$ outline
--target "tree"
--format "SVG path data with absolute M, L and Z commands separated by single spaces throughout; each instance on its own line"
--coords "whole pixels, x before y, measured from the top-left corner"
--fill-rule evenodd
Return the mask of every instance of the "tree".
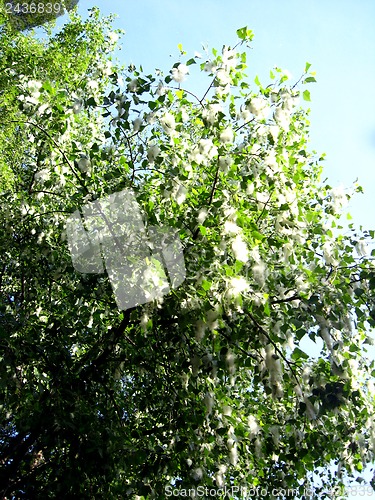
M 343 230 L 339 212 L 352 195 L 321 180 L 323 158 L 308 149 L 308 111 L 299 105 L 300 95 L 308 102 L 311 94 L 304 87 L 316 80 L 307 62 L 301 81 L 292 84 L 278 67 L 270 72 L 270 85 L 250 84 L 246 76 L 246 50 L 254 35 L 246 28 L 237 30 L 238 45 L 189 59 L 180 45 L 180 59 L 167 75 L 146 75 L 132 64 L 124 73 L 106 64 L 106 50 L 94 76 L 89 65 L 70 74 L 75 85 L 62 90 L 59 81 L 42 75 L 13 85 L 13 97 L 4 103 L 12 109 L 11 119 L 28 139 L 27 147 L 10 166 L 15 173 L 12 189 L 2 193 L 1 275 L 2 417 L 1 449 L 3 497 L 166 498 L 172 495 L 246 497 L 254 488 L 276 498 L 306 496 L 310 486 L 320 498 L 332 498 L 332 488 L 341 489 L 345 480 L 374 459 L 374 362 L 366 359 L 366 344 L 370 343 L 369 329 L 374 326 L 374 267 L 365 245 L 374 231 Z M 106 274 L 80 272 L 74 260 L 74 233 L 67 224 L 74 213 L 78 219 L 114 193 L 134 193 L 150 235 L 154 228 L 176 230 L 183 248 L 186 278 L 181 285 L 149 301 L 119 311 L 114 285 Z M 130 294 L 152 277 L 156 288 L 166 278 L 156 259 L 145 258 L 150 270 L 127 287 Z M 199 69 L 210 78 L 202 98 L 187 83 Z M 58 49 L 73 53 L 72 23 L 60 33 Z M 303 351 L 306 337 L 323 345 L 319 358 Z M 69 73 L 69 65 L 60 57 L 61 74 Z M 313 472 L 319 475 L 322 485 L 314 484 Z M 20 110 L 14 111 L 13 100 L 21 101 Z M 113 43 L 115 34 L 103 38 Z
M 10 186 L 15 173 L 27 155 L 29 139 L 23 122 L 15 119 L 20 107 L 20 89 L 15 83 L 19 79 L 27 83 L 29 94 L 23 106 L 34 105 L 39 94 L 38 82 L 42 82 L 46 85 L 50 84 L 58 88 L 59 92 L 70 94 L 73 98 L 72 108 L 77 109 L 80 102 L 79 94 L 83 79 L 87 83 L 104 77 L 99 69 L 105 66 L 108 74 L 111 63 L 109 54 L 112 43 L 108 37 L 111 19 L 99 23 L 98 11 L 92 10 L 90 19 L 84 22 L 72 13 L 69 24 L 53 37 L 47 26 L 46 33 L 50 35 L 47 42 L 32 35 L 15 32 L 9 22 L 1 26 L 0 65 L 1 69 L 0 78 L 0 112 L 7 119 L 2 121 L 1 134 L 1 162 L 0 181 L 6 186 Z M 105 85 L 105 77 L 103 82 L 99 84 L 103 89 Z M 61 124 L 56 126 L 61 132 Z M 50 124 L 50 130 L 54 127 Z

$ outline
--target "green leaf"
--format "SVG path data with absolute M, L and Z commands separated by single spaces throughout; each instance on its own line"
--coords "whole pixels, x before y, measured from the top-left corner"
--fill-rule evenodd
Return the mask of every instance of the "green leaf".
M 239 38 L 244 41 L 250 41 L 253 39 L 254 35 L 253 31 L 247 28 L 247 26 L 241 28 L 236 31 L 238 38 Z
M 260 81 L 258 75 L 257 75 L 254 80 L 255 84 L 260 87 L 262 86 Z
M 306 101 L 311 101 L 310 94 L 311 93 L 307 90 L 306 89 L 303 93 L 303 99 Z
M 292 357 L 293 360 L 304 359 L 308 359 L 309 357 L 307 354 L 298 347 L 296 347 L 293 352 L 291 357 Z
M 234 271 L 233 271 L 232 267 L 228 266 L 225 266 L 225 270 L 226 276 L 229 276 L 230 277 L 234 275 Z
M 234 268 L 235 269 L 235 273 L 238 274 L 239 274 L 242 269 L 244 265 L 243 263 L 237 260 L 236 260 Z
M 258 231 L 256 230 L 251 232 L 252 236 L 253 237 L 255 241 L 259 241 L 259 242 L 264 240 L 265 238 L 265 236 Z
M 87 99 L 86 104 L 87 106 L 96 107 L 97 107 L 97 104 L 94 97 L 89 97 L 91 98 Z
M 203 280 L 202 283 L 202 288 L 207 291 L 208 290 L 211 288 L 212 283 L 206 280 Z
M 186 62 L 187 67 L 188 66 L 193 65 L 193 64 L 197 64 L 196 60 L 193 58 L 192 58 L 190 59 Z
M 42 88 L 46 90 L 47 92 L 52 93 L 54 89 L 49 81 L 45 81 L 42 86 Z
M 311 66 L 312 65 L 308 62 L 306 62 L 305 67 L 305 73 L 307 73 Z
M 306 83 L 313 83 L 317 81 L 314 77 L 306 77 L 308 78 L 304 79 L 303 83 L 305 84 Z
M 268 300 L 264 305 L 264 311 L 265 315 L 269 317 L 271 312 L 270 309 L 270 305 Z

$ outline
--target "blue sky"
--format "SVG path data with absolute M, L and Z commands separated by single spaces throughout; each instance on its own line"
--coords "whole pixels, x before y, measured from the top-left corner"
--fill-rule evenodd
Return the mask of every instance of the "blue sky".
M 150 73 L 156 67 L 167 71 L 178 58 L 177 44 L 181 43 L 191 57 L 195 50 L 201 51 L 202 43 L 220 49 L 224 43 L 229 45 L 236 41 L 236 29 L 246 25 L 256 33 L 248 61 L 248 73 L 250 81 L 258 74 L 262 81 L 267 81 L 269 70 L 276 65 L 291 72 L 295 79 L 299 78 L 307 61 L 313 64 L 311 70 L 316 70 L 318 83 L 311 85 L 311 148 L 326 153 L 325 171 L 331 185 L 350 186 L 357 177 L 365 190 L 365 195 L 358 195 L 351 202 L 349 210 L 357 227 L 361 224 L 366 228 L 375 228 L 375 100 L 373 93 L 375 78 L 375 4 L 374 0 L 269 0 L 265 2 L 261 0 L 151 0 L 110 2 L 103 0 L 98 0 L 94 3 L 87 0 L 81 0 L 79 4 L 81 13 L 96 4 L 104 14 L 115 13 L 119 16 L 114 25 L 127 31 L 123 41 L 123 50 L 118 54 L 122 63 L 142 64 L 144 69 Z
M 375 101 L 373 88 L 375 84 L 375 0 L 242 0 L 149 0 L 131 1 L 123 0 L 116 2 L 79 0 L 79 10 L 83 15 L 92 5 L 97 5 L 103 14 L 116 13 L 118 17 L 115 27 L 124 29 L 123 49 L 118 55 L 122 63 L 140 65 L 149 73 L 159 67 L 167 72 L 180 55 L 177 46 L 180 42 L 191 58 L 195 51 L 202 51 L 202 44 L 220 49 L 224 43 L 230 45 L 236 42 L 236 30 L 246 25 L 256 33 L 248 60 L 248 74 L 251 81 L 257 74 L 264 83 L 272 67 L 278 66 L 291 72 L 296 82 L 308 61 L 312 64 L 311 70 L 316 71 L 318 83 L 311 85 L 311 149 L 326 153 L 325 172 L 332 186 L 341 185 L 349 187 L 358 178 L 365 191 L 364 195 L 358 194 L 351 202 L 349 210 L 357 227 L 361 224 L 367 229 L 375 229 Z

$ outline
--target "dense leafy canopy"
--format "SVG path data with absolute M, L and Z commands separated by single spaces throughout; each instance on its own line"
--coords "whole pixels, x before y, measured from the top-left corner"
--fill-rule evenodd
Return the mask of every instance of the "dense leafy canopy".
M 287 72 L 274 68 L 267 85 L 246 76 L 246 50 L 254 35 L 246 28 L 238 30 L 238 45 L 189 58 L 183 49 L 168 75 L 146 75 L 134 65 L 121 72 L 110 59 L 118 36 L 94 9 L 86 22 L 74 15 L 62 31 L 45 42 L 4 28 L 1 34 L 1 92 L 0 165 L 6 181 L 1 180 L 0 291 L 1 476 L 4 498 L 167 498 L 172 489 L 201 497 L 199 487 L 225 491 L 228 498 L 246 498 L 245 489 L 262 488 L 275 498 L 303 496 L 310 486 L 320 498 L 332 498 L 331 489 L 373 461 L 375 448 L 373 362 L 365 358 L 370 329 L 375 323 L 374 301 L 375 271 L 365 240 L 374 236 L 373 231 L 358 233 L 351 225 L 346 233 L 340 225 L 340 213 L 352 194 L 322 181 L 321 158 L 310 150 L 308 113 L 298 99 L 311 100 L 306 85 L 316 81 L 308 63 L 300 82 L 290 82 Z M 145 216 L 145 225 L 176 228 L 184 249 L 186 280 L 165 297 L 119 312 L 108 278 L 103 274 L 80 274 L 74 269 L 66 237 L 66 219 L 83 205 L 124 189 L 132 189 Z M 207 80 L 207 91 L 198 97 L 188 84 L 201 73 Z M 316 343 L 319 356 L 304 351 L 307 337 Z

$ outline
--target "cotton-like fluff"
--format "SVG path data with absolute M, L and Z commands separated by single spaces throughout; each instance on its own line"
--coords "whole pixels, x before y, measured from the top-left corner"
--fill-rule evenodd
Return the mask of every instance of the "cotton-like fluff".
M 184 64 L 180 64 L 175 68 L 171 69 L 172 78 L 175 82 L 180 83 L 184 81 L 186 76 L 188 73 L 188 67 Z
M 335 250 L 332 244 L 328 241 L 326 241 L 323 245 L 322 247 L 324 260 L 325 260 L 326 264 L 334 266 L 338 266 L 338 262 L 335 256 Z
M 240 235 L 237 235 L 232 242 L 232 250 L 235 258 L 239 261 L 245 263 L 248 261 L 249 257 L 249 252 L 246 243 L 245 243 Z
M 150 163 L 154 163 L 155 159 L 159 156 L 160 152 L 160 148 L 155 144 L 153 144 L 149 146 L 147 153 L 148 161 L 149 159 Z
M 253 97 L 247 107 L 250 112 L 259 120 L 266 119 L 269 114 L 270 110 L 269 104 L 267 100 L 261 97 Z
M 324 317 L 320 315 L 316 315 L 316 319 L 319 326 L 319 332 L 326 345 L 330 352 L 333 352 L 333 340 L 331 335 L 330 330 L 331 327 L 329 323 Z
M 140 118 L 138 118 L 133 121 L 133 132 L 137 132 L 139 131 L 142 124 L 142 119 Z
M 198 468 L 193 469 L 191 473 L 194 480 L 196 481 L 200 481 L 203 477 L 203 469 L 200 467 L 196 467 Z
M 82 172 L 88 172 L 89 168 L 90 170 L 91 163 L 89 158 L 85 155 L 81 155 L 80 158 L 77 163 L 79 168 Z
M 167 112 L 161 117 L 160 122 L 164 131 L 168 134 L 170 135 L 174 135 L 176 126 L 175 118 L 173 114 Z
M 260 427 L 258 422 L 254 415 L 249 415 L 247 422 L 250 435 L 251 438 L 255 437 L 259 432 L 260 431 Z
M 342 186 L 337 186 L 330 191 L 331 200 L 331 204 L 332 208 L 335 213 L 338 213 L 342 207 L 346 206 L 348 202 L 348 199 L 344 189 Z
M 227 173 L 230 169 L 233 163 L 233 159 L 231 157 L 227 156 L 220 156 L 219 159 L 219 166 L 221 171 L 225 173 Z
M 228 468 L 224 465 L 219 465 L 218 470 L 215 475 L 216 486 L 221 489 L 224 485 L 224 477 L 223 477 L 227 469 Z
M 289 129 L 290 124 L 291 120 L 290 112 L 280 107 L 277 107 L 274 113 L 274 118 L 278 125 L 283 129 Z
M 279 358 L 276 354 L 273 345 L 269 344 L 266 347 L 266 366 L 268 370 L 269 374 L 269 380 L 274 396 L 278 397 L 282 397 L 282 368 L 281 363 Z
M 127 86 L 127 90 L 130 92 L 136 92 L 138 89 L 138 80 L 136 79 L 134 79 L 130 81 Z
M 240 233 L 241 231 L 240 227 L 234 222 L 230 220 L 226 220 L 224 224 L 223 230 L 223 234 L 228 235 L 235 235 Z
M 211 392 L 207 392 L 204 398 L 204 402 L 206 409 L 207 414 L 210 415 L 214 406 L 215 402 L 213 393 Z
M 357 252 L 360 258 L 361 257 L 365 256 L 368 254 L 368 250 L 367 243 L 363 240 L 361 240 L 357 242 L 355 246 Z
M 222 112 L 222 108 L 220 104 L 214 103 L 209 105 L 203 110 L 202 117 L 210 124 L 214 124 L 218 119 L 218 112 Z
M 264 263 L 265 262 L 260 261 L 252 266 L 251 271 L 252 271 L 252 275 L 254 279 L 261 287 L 264 286 L 266 279 L 266 267 Z
M 195 327 L 195 339 L 199 342 L 203 340 L 207 326 L 206 322 L 205 322 L 201 319 L 200 319 L 196 322 Z
M 304 402 L 306 406 L 306 413 L 309 419 L 311 420 L 315 420 L 317 417 L 317 413 L 314 407 L 309 399 L 305 396 L 304 398 Z
M 227 129 L 222 130 L 219 137 L 221 142 L 224 143 L 232 143 L 234 139 L 234 134 L 233 130 L 229 127 L 225 128 Z
M 230 452 L 230 463 L 234 466 L 236 466 L 238 461 L 238 455 L 237 444 L 235 443 L 231 449 Z
M 225 358 L 227 367 L 230 374 L 234 374 L 236 370 L 235 361 L 235 356 L 229 349 L 228 351 Z
M 239 295 L 244 292 L 249 290 L 249 285 L 245 278 L 241 276 L 236 276 L 238 277 L 232 277 L 229 282 L 229 292 L 230 296 L 235 297 Z
M 288 242 L 285 244 L 284 244 L 282 249 L 283 255 L 283 263 L 285 264 L 289 262 L 289 258 L 293 255 L 293 247 L 292 243 Z

